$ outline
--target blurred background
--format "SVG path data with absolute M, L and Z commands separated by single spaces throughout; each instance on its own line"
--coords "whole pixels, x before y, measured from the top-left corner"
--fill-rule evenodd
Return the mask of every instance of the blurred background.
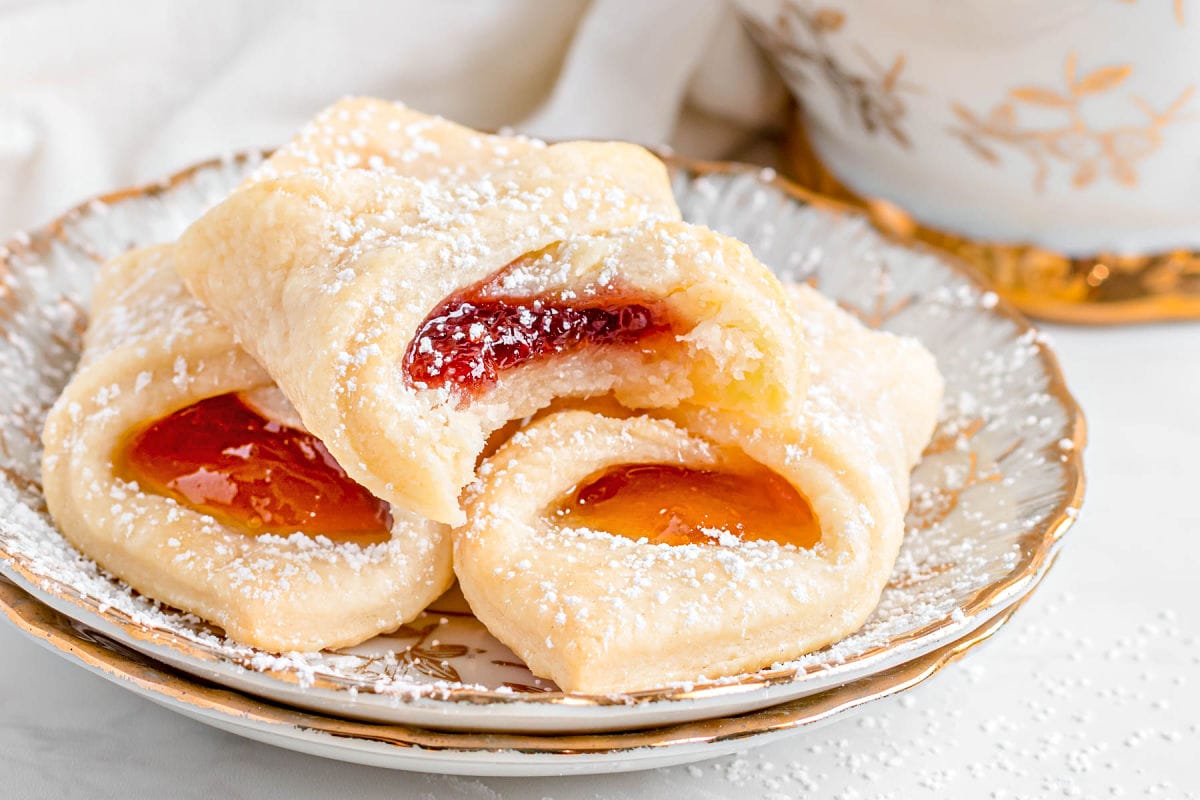
M 787 93 L 722 0 L 486 0 L 351 2 L 204 0 L 99 0 L 67 2 L 0 2 L 0 228 L 4 233 L 44 222 L 67 206 L 98 192 L 163 176 L 198 160 L 237 149 L 277 145 L 320 109 L 345 94 L 366 94 L 395 100 L 479 128 L 511 127 L 547 138 L 617 138 L 673 147 L 699 157 L 747 156 L 746 146 L 780 124 Z
M 38 225 L 85 196 L 162 176 L 215 154 L 279 144 L 319 109 L 348 94 L 384 97 L 482 129 L 509 127 L 545 138 L 625 139 L 698 157 L 733 159 L 777 166 L 802 185 L 866 209 L 877 224 L 902 239 L 921 239 L 972 263 L 1023 309 L 1043 319 L 1102 324 L 1200 316 L 1199 138 L 1195 137 L 1199 61 L 1189 0 L 912 0 L 904 5 L 877 0 L 348 0 L 171 0 L 0 0 L 0 233 Z

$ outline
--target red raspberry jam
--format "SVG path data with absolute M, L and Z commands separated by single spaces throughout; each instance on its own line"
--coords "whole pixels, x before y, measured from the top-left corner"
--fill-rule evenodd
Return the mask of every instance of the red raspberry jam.
M 450 296 L 427 316 L 419 327 L 403 358 L 403 368 L 409 383 L 434 388 L 449 386 L 468 396 L 494 384 L 503 371 L 548 356 L 588 346 L 632 345 L 651 335 L 670 331 L 665 312 L 658 303 L 628 297 L 617 292 L 570 301 L 557 296 L 539 297 L 511 297 L 499 293 L 500 280 L 512 265 L 491 278 Z

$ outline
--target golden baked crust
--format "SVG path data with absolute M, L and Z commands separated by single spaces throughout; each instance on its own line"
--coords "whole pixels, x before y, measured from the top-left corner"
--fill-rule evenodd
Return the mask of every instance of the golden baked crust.
M 534 422 L 484 462 L 466 503 L 469 522 L 454 533 L 456 573 L 475 614 L 538 674 L 552 679 L 565 690 L 600 693 L 636 690 L 753 670 L 815 650 L 858 629 L 876 605 L 898 554 L 908 500 L 908 474 L 934 429 L 943 383 L 930 354 L 913 341 L 871 331 L 811 289 L 802 286 L 792 292 L 812 361 L 812 381 L 798 424 L 750 428 L 737 415 L 687 405 L 665 413 L 670 419 L 637 416 L 615 419 L 584 411 L 563 411 Z M 652 545 L 603 532 L 568 527 L 546 509 L 598 469 L 622 464 L 665 463 L 699 469 L 736 471 L 748 458 L 775 471 L 804 494 L 821 525 L 821 541 L 811 550 L 765 542 L 678 546 Z
M 272 380 L 185 289 L 174 271 L 169 245 L 131 252 L 103 266 L 96 286 L 82 359 L 76 373 L 49 414 L 44 432 L 43 481 L 48 508 L 67 539 L 140 592 L 222 626 L 232 638 L 270 650 L 310 650 L 352 644 L 397 627 L 415 616 L 452 583 L 449 535 L 444 526 L 395 510 L 390 541 L 374 545 L 340 544 L 303 535 L 255 537 L 230 529 L 209 516 L 123 479 L 112 461 L 131 431 L 205 398 L 232 392 L 270 388 Z
M 368 97 L 347 97 L 333 104 L 319 113 L 250 176 L 248 183 L 308 170 L 339 169 L 392 170 L 412 178 L 468 181 L 513 164 L 517 160 L 546 147 L 543 142 L 520 135 L 504 136 L 489 135 L 444 119 L 415 111 L 401 104 Z
M 586 396 L 610 391 L 631 407 L 669 407 L 690 399 L 760 418 L 793 411 L 803 391 L 804 359 L 781 286 L 742 244 L 679 220 L 664 165 L 642 148 L 627 144 L 578 142 L 547 146 L 529 140 L 487 136 L 432 118 L 370 107 L 368 131 L 354 136 L 355 111 L 337 112 L 284 151 L 268 169 L 192 226 L 177 245 L 179 268 L 190 289 L 232 329 L 352 477 L 388 502 L 452 524 L 464 522 L 458 499 L 491 432 L 563 395 Z M 554 290 L 582 296 L 613 287 L 665 304 L 680 326 L 677 342 L 650 355 L 632 348 L 583 348 L 568 357 L 550 357 L 512 369 L 489 389 L 468 400 L 444 388 L 428 388 L 406 380 L 400 365 L 424 319 L 447 298 L 523 259 L 530 263 L 505 279 L 512 294 L 534 297 Z M 350 155 L 334 155 L 340 136 L 350 143 Z M 451 181 L 441 160 L 458 158 Z M 424 144 L 402 143 L 415 130 Z

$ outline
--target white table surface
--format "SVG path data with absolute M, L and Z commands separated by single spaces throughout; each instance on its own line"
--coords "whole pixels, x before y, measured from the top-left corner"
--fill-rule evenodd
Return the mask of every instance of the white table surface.
M 404 773 L 326 761 L 238 738 L 168 712 L 47 652 L 8 626 L 0 625 L 0 793 L 3 798 L 398 798 L 735 798 L 1098 798 L 1121 797 L 1200 798 L 1200 488 L 1200 323 L 1115 329 L 1050 328 L 1072 389 L 1088 414 L 1091 441 L 1086 457 L 1090 491 L 1061 558 L 1036 595 L 995 639 L 911 693 L 879 702 L 860 715 L 738 756 L 652 772 L 578 778 L 474 779 Z

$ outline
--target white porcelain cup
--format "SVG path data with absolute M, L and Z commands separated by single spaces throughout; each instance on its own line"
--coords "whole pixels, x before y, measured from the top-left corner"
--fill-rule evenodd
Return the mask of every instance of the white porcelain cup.
M 889 199 L 928 225 L 979 239 L 1030 243 L 1080 256 L 1109 251 L 1141 253 L 1200 246 L 1200 2 L 1184 0 L 734 0 L 753 35 L 762 44 L 801 103 L 806 131 L 823 164 L 860 195 Z

